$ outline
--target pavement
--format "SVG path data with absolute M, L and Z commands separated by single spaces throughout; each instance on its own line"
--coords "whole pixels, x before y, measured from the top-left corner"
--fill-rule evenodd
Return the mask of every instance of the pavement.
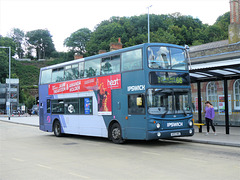
M 199 133 L 198 127 L 194 125 L 195 131 L 195 132 L 194 136 L 190 137 L 175 137 L 173 140 L 188 142 L 197 143 L 209 144 L 236 147 L 240 147 L 240 127 L 230 127 L 230 133 L 226 135 L 226 131 L 224 126 L 215 126 L 217 134 L 218 135 L 214 135 L 214 133 L 210 131 L 209 135 L 206 135 L 206 126 L 203 126 L 203 132 Z M 29 116 L 31 115 L 25 114 L 24 115 L 18 116 L 11 116 L 9 121 L 8 116 L 4 115 L 0 115 L 0 121 L 2 121 L 10 123 L 12 123 L 26 125 L 39 127 L 39 116 L 35 115 Z

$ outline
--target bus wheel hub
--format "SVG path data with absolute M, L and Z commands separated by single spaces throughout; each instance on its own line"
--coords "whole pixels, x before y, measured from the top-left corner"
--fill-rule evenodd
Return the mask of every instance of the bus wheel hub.
M 116 128 L 114 130 L 113 128 L 112 135 L 112 136 L 114 139 L 118 139 L 119 138 L 121 134 L 120 129 Z

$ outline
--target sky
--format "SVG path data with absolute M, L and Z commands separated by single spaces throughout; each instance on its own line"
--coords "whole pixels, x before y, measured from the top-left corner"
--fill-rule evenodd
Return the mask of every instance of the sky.
M 92 32 L 95 26 L 104 20 L 108 20 L 111 16 L 128 17 L 144 14 L 147 14 L 149 5 L 150 20 L 151 22 L 151 14 L 171 14 L 179 11 L 183 15 L 190 15 L 195 18 L 199 18 L 204 24 L 212 25 L 220 15 L 230 11 L 229 0 L 0 0 L 0 35 L 5 37 L 10 32 L 12 28 L 19 28 L 25 32 L 40 29 L 45 29 L 49 30 L 57 51 L 66 51 L 67 49 L 63 45 L 64 40 L 77 30 L 83 28 L 89 28 Z

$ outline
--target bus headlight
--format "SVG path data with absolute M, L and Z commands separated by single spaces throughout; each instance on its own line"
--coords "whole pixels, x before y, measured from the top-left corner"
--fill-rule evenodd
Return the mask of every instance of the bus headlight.
M 160 137 L 161 135 L 160 131 L 159 133 L 158 131 L 157 136 Z
M 193 124 L 192 120 L 190 120 L 189 119 L 188 124 L 191 128 L 193 125 Z
M 158 128 L 162 127 L 161 126 L 160 123 L 157 123 L 156 126 Z
M 189 132 L 191 135 L 193 133 L 192 129 L 190 129 Z

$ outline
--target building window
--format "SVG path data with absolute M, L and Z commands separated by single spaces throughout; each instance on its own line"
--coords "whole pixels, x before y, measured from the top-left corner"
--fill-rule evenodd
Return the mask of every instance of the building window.
M 239 110 L 240 110 L 240 79 L 239 79 L 235 81 L 233 86 L 234 92 L 234 109 Z
M 215 83 L 216 82 L 209 82 L 207 85 L 206 91 L 207 93 L 207 100 L 211 102 L 215 110 L 216 108 L 217 110 L 217 87 Z

